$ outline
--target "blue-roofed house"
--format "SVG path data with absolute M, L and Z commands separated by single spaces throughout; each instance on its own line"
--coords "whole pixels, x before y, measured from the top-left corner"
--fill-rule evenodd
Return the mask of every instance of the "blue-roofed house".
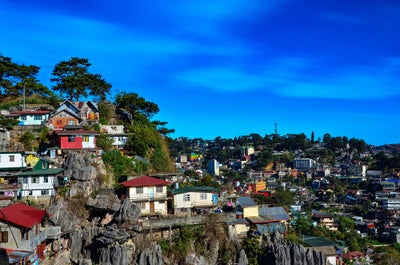
M 256 230 L 262 234 L 272 234 L 276 232 L 283 234 L 287 232 L 287 226 L 290 219 L 289 215 L 283 207 L 270 207 L 261 206 L 259 209 L 259 215 L 257 216 L 248 217 L 247 220 L 249 221 L 251 229 Z
M 240 218 L 245 218 L 253 216 L 257 216 L 259 215 L 258 208 L 259 208 L 257 203 L 255 203 L 253 199 L 251 197 L 247 196 L 240 196 L 242 197 L 238 197 L 236 203 L 236 215 L 238 216 L 238 220 Z

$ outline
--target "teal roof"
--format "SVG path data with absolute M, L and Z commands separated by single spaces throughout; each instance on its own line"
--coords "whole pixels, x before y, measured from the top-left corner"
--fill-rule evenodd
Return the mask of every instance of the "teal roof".
M 31 171 L 27 171 L 23 172 L 18 175 L 19 176 L 23 177 L 24 176 L 44 175 L 55 175 L 60 173 L 64 171 L 64 168 L 50 168 L 52 169 L 35 170 Z
M 216 192 L 219 190 L 213 187 L 186 187 L 184 188 L 175 189 L 171 192 L 174 194 L 178 194 L 190 192 Z
M 313 247 L 322 246 L 335 246 L 335 244 L 334 242 L 322 237 L 318 237 L 302 235 L 303 236 L 299 236 L 299 239 L 304 243 L 309 246 Z

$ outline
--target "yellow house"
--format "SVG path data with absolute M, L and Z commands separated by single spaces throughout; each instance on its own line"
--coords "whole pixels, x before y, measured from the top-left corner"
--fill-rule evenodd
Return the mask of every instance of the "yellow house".
M 247 196 L 242 196 L 237 199 L 236 206 L 236 213 L 238 217 L 245 218 L 254 216 L 258 216 L 259 214 L 258 210 L 258 206 L 251 197 Z

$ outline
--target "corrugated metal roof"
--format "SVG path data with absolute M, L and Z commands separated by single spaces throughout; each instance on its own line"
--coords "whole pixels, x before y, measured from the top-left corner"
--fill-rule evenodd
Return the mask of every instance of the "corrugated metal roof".
M 242 207 L 252 207 L 257 205 L 251 197 L 247 196 L 242 196 L 237 199 L 237 203 Z
M 17 203 L 0 209 L 0 221 L 10 223 L 22 227 L 26 228 L 30 228 L 37 224 L 40 224 L 45 214 L 45 210 L 40 210 L 22 203 Z
M 283 207 L 260 207 L 259 210 L 259 216 L 261 216 L 267 220 L 271 221 L 284 220 L 290 220 L 290 217 Z

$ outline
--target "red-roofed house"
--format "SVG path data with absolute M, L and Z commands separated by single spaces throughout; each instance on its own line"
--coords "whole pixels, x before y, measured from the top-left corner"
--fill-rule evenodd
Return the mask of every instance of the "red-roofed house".
M 2 248 L 7 248 L 31 251 L 40 257 L 43 256 L 43 251 L 46 245 L 46 238 L 51 238 L 53 239 L 59 237 L 61 233 L 60 227 L 42 227 L 41 225 L 44 218 L 47 214 L 45 210 L 40 210 L 22 203 L 17 203 L 0 209 L 0 240 Z
M 138 206 L 141 210 L 142 215 L 166 214 L 168 212 L 167 199 L 167 188 L 171 183 L 154 177 L 146 176 L 141 176 L 121 183 L 121 185 L 127 188 L 127 197 Z
M 53 145 L 58 146 L 62 150 L 94 150 L 97 148 L 96 143 L 96 135 L 99 135 L 99 133 L 95 131 L 87 130 L 82 129 L 80 126 L 69 126 L 69 128 L 65 127 L 64 126 L 64 130 L 54 131 L 52 137 L 52 141 Z

